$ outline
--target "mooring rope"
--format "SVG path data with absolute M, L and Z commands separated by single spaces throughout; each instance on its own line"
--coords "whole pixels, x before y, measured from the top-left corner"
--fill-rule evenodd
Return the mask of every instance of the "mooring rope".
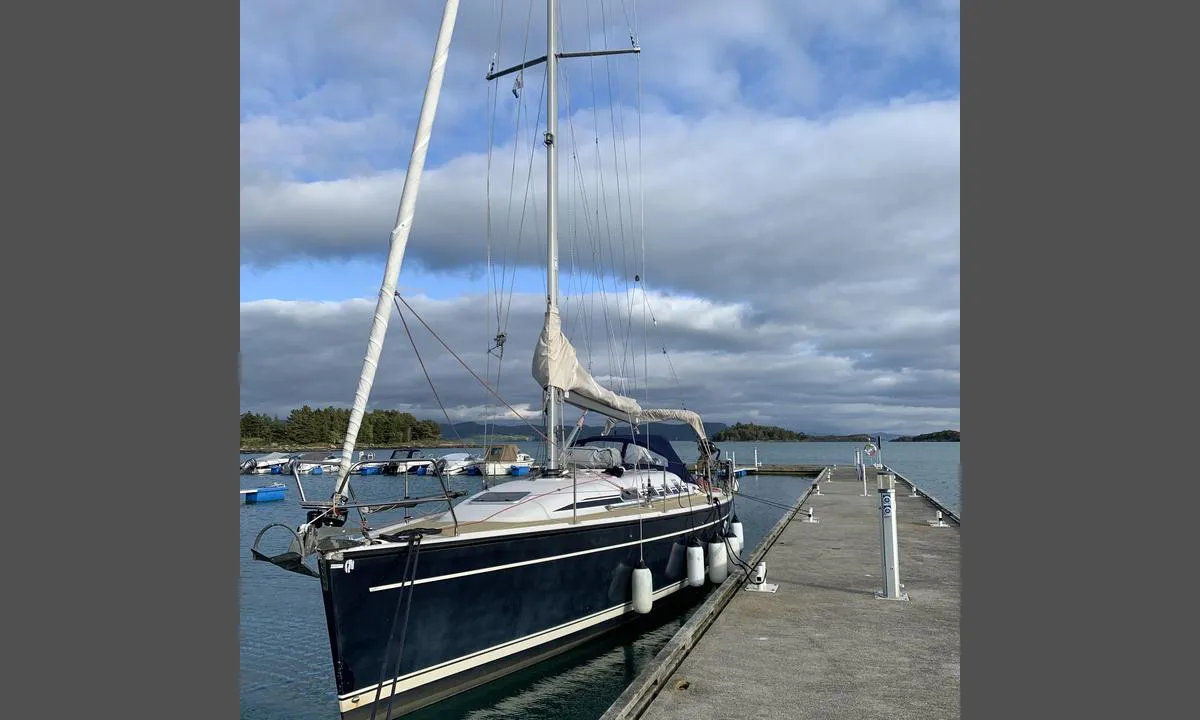
M 405 565 L 401 580 L 401 591 L 398 596 L 382 657 L 378 683 L 372 705 L 371 720 L 375 720 L 381 695 L 387 672 L 387 663 L 402 605 L 406 608 L 400 643 L 398 649 L 397 659 L 390 692 L 387 712 L 385 719 L 390 718 L 395 692 L 395 687 L 399 671 L 408 616 L 407 608 L 411 607 L 411 603 L 405 603 L 406 598 L 410 600 L 415 586 L 410 583 L 410 561 L 412 570 L 411 579 L 415 579 L 417 554 L 419 550 L 419 543 L 422 536 L 418 533 L 414 533 L 409 536 L 409 542 L 405 558 Z

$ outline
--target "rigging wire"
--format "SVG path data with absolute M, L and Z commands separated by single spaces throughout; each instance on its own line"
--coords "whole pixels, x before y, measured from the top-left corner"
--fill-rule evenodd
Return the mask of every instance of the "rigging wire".
M 538 428 L 530 423 L 525 417 L 500 397 L 490 385 L 476 374 L 445 342 L 404 299 L 397 291 L 394 295 L 394 302 L 402 303 L 448 352 L 478 381 L 494 395 L 506 407 L 533 429 L 543 440 L 547 439 L 545 434 Z
M 538 108 L 534 121 L 527 130 L 534 136 L 528 147 L 528 160 L 526 165 L 525 184 L 515 242 L 513 243 L 513 221 L 518 161 L 522 148 L 523 120 L 529 117 L 528 94 L 524 92 L 524 71 L 520 70 L 515 78 L 512 92 L 515 99 L 515 118 L 513 128 L 513 150 L 508 192 L 508 201 L 505 216 L 505 242 L 498 273 L 495 268 L 490 268 L 491 291 L 495 292 L 496 333 L 492 335 L 490 329 L 487 334 L 492 338 L 487 355 L 487 378 L 491 380 L 492 355 L 496 358 L 495 388 L 501 387 L 503 373 L 503 348 L 508 335 L 507 328 L 511 314 L 514 288 L 525 224 L 532 202 L 534 215 L 537 211 L 536 198 L 531 198 L 533 160 L 536 153 L 536 136 L 541 116 L 540 101 L 545 92 L 545 81 L 540 91 Z M 527 14 L 522 50 L 521 65 L 528 61 L 532 19 L 532 3 Z M 485 443 L 490 429 L 494 431 L 495 423 L 494 417 L 490 425 L 485 418 Z M 501 50 L 500 39 L 503 33 L 498 29 L 497 46 L 494 58 L 498 58 Z M 496 113 L 489 119 L 492 126 L 496 124 Z M 491 213 L 492 200 L 489 193 L 487 201 Z M 510 256 L 515 257 L 510 272 Z M 493 133 L 489 127 L 489 143 Z M 495 96 L 500 94 L 497 86 Z
M 564 328 L 578 323 L 583 331 L 576 336 L 582 338 L 584 353 L 580 360 L 589 373 L 595 373 L 591 325 L 591 316 L 595 314 L 595 291 L 589 292 L 585 285 L 594 285 L 595 270 L 580 272 L 580 255 L 578 251 L 578 224 L 572 207 L 572 232 L 569 238 L 573 273 L 567 284 L 567 295 L 562 302 Z M 583 177 L 582 164 L 579 158 L 579 144 L 575 126 L 575 115 L 572 109 L 572 96 L 570 79 L 564 63 L 560 70 L 560 76 L 566 108 L 567 137 L 571 151 L 568 156 L 568 175 L 571 180 L 569 197 L 573 198 L 575 190 L 578 185 L 583 214 L 585 231 L 594 256 L 599 237 L 593 232 L 587 185 Z M 587 10 L 588 33 L 586 46 L 590 51 L 590 6 Z M 564 26 L 559 25 L 559 45 L 565 47 Z M 578 301 L 572 302 L 571 291 L 577 291 Z M 596 115 L 594 85 L 592 114 Z M 597 168 L 598 184 L 603 181 Z M 595 61 L 589 57 L 589 68 Z M 597 230 L 599 230 L 599 218 L 597 212 Z M 584 311 L 590 306 L 593 312 Z
M 649 310 L 649 293 L 646 282 L 645 195 L 645 181 L 642 144 L 643 138 L 642 88 L 641 79 L 641 61 L 640 52 L 635 59 L 636 83 L 637 150 L 638 184 L 638 203 L 639 215 L 637 231 L 641 252 L 642 295 L 645 306 L 644 310 Z M 648 337 L 644 337 L 644 364 L 643 378 L 646 385 L 646 397 L 649 404 Z M 634 4 L 634 19 L 630 27 L 631 44 L 636 46 L 638 37 L 637 8 Z M 678 379 L 672 366 L 671 371 L 678 387 Z M 643 317 L 644 332 L 648 333 L 645 323 L 645 311 Z M 622 0 L 622 10 L 625 11 L 625 4 Z M 626 10 L 626 22 L 630 21 Z M 665 345 L 662 352 L 666 355 Z
M 397 308 L 397 312 L 401 320 L 409 340 L 412 345 L 417 358 L 422 370 L 445 417 L 448 425 L 458 439 L 460 444 L 464 441 L 459 434 L 457 428 L 451 419 L 437 391 L 424 363 L 404 316 L 395 302 L 395 297 L 399 297 L 397 292 L 394 296 L 393 301 Z
M 525 190 L 523 198 L 521 214 L 519 218 L 516 239 L 516 246 L 513 254 L 518 258 L 514 262 L 511 275 L 507 275 L 509 301 L 504 315 L 504 325 L 506 328 L 511 311 L 511 300 L 514 289 L 517 269 L 519 265 L 519 253 L 524 235 L 525 222 L 532 204 L 533 215 L 537 215 L 537 200 L 532 191 L 533 163 L 536 154 L 538 126 L 542 118 L 543 102 L 547 84 L 543 76 L 543 83 L 538 97 L 537 112 L 530 131 L 533 137 L 530 144 L 526 175 Z M 534 236 L 536 240 L 540 240 L 540 228 L 534 223 Z M 507 269 L 507 250 L 504 261 Z
M 487 83 L 486 88 L 489 109 L 485 176 L 486 244 L 486 265 L 488 281 L 488 291 L 490 296 L 494 285 L 494 273 L 492 257 L 493 229 L 492 224 L 491 189 L 492 179 L 492 161 L 494 150 L 495 119 L 498 100 L 498 88 L 492 83 Z M 488 73 L 495 71 L 502 45 L 505 1 L 500 0 L 499 6 L 495 48 Z M 485 308 L 485 337 L 490 331 L 489 308 Z M 490 379 L 491 366 L 490 351 L 485 372 Z M 488 427 L 485 416 L 485 442 L 488 435 Z M 486 406 L 490 409 L 490 398 L 485 398 Z M 499 319 L 497 319 L 497 329 L 499 329 Z
M 489 255 L 489 293 L 495 292 L 496 332 L 493 341 L 502 349 L 497 359 L 497 387 L 500 383 L 503 356 L 502 347 L 502 339 L 506 334 L 504 329 L 507 323 L 501 320 L 504 295 L 502 289 L 503 283 L 497 280 L 495 270 L 491 265 Z M 487 182 L 490 190 L 491 177 L 490 159 L 493 149 L 496 116 L 495 107 L 498 102 L 499 92 L 498 84 L 489 83 L 488 88 L 493 100 L 489 126 L 488 146 L 489 161 Z M 514 127 L 514 141 L 513 146 L 514 160 L 511 172 L 515 178 L 516 164 L 515 159 L 519 146 L 522 104 L 518 102 Z M 501 0 L 500 19 L 497 29 L 496 46 L 493 55 L 493 71 L 503 48 L 503 16 L 504 4 Z M 527 59 L 528 45 L 532 15 L 532 4 L 527 13 L 522 62 Z M 514 182 L 510 177 L 509 205 L 506 217 L 505 234 L 507 238 L 511 222 L 511 199 Z M 486 376 L 491 379 L 491 360 L 493 347 L 488 350 Z M 485 416 L 485 445 L 488 441 L 492 425 Z M 507 264 L 507 242 L 502 257 L 501 271 L 502 275 Z M 489 220 L 492 211 L 490 191 L 487 198 Z M 493 237 L 489 221 L 488 243 L 490 248 Z M 520 83 L 522 75 L 518 74 L 515 83 Z M 520 99 L 520 95 L 514 87 L 514 94 Z M 485 333 L 485 337 L 491 335 L 490 329 Z M 490 398 L 487 406 L 490 414 Z
M 669 353 L 665 344 L 661 345 L 662 353 L 666 360 L 677 390 L 680 392 L 680 407 L 686 409 L 686 403 L 682 396 L 682 387 Z M 644 298 L 646 309 L 649 313 L 651 324 L 657 331 L 659 328 L 656 316 L 650 303 L 648 292 Z M 662 336 L 657 336 L 660 341 Z M 647 349 L 647 356 L 649 354 Z
M 608 195 L 602 170 L 603 154 L 600 149 L 598 99 L 596 94 L 595 59 L 591 58 L 589 62 L 589 76 L 591 81 L 593 126 L 596 176 L 596 224 L 599 231 L 593 246 L 594 270 L 600 295 L 599 302 L 602 312 L 607 339 L 609 366 L 614 369 L 613 375 L 618 373 L 615 353 L 617 345 L 613 319 L 610 315 L 608 299 L 607 278 L 608 274 L 603 266 L 606 259 L 604 250 L 607 246 L 610 250 L 607 260 L 615 279 L 623 274 L 616 269 L 615 258 L 611 251 L 612 241 L 612 225 L 608 202 Z M 604 39 L 603 49 L 607 49 L 607 38 L 604 6 L 602 1 L 600 7 L 602 35 Z M 593 49 L 589 41 L 593 35 L 591 30 L 589 5 L 588 12 L 588 19 L 589 50 Z M 603 208 L 605 224 L 600 224 L 600 212 Z M 601 239 L 608 239 L 606 244 L 600 245 Z M 606 63 L 606 73 L 611 71 Z M 610 92 L 609 99 L 611 104 L 613 99 Z M 593 296 L 593 307 L 596 300 Z
M 627 252 L 628 244 L 625 229 L 625 212 L 628 205 L 631 233 L 633 228 L 632 196 L 628 187 L 630 180 L 627 137 L 625 131 L 625 111 L 617 112 L 617 98 L 620 92 L 620 76 L 615 77 L 612 68 L 613 58 L 609 55 L 606 59 L 606 75 L 610 100 L 609 107 L 610 123 L 613 130 L 612 135 L 613 163 L 615 170 L 619 167 L 620 161 L 617 154 L 617 147 L 619 138 L 626 176 L 626 186 L 623 194 L 620 179 L 620 173 L 616 173 L 616 199 L 618 214 L 618 229 L 621 240 L 622 264 L 628 312 L 625 329 L 626 339 L 626 355 L 622 360 L 622 375 L 628 360 L 631 372 L 630 387 L 625 394 L 634 395 L 637 387 L 637 370 L 632 341 L 633 325 L 633 306 L 635 295 L 627 282 L 631 269 Z M 622 8 L 625 14 L 631 46 L 636 44 L 633 30 L 629 23 L 628 14 L 622 1 Z M 608 49 L 607 25 L 603 31 L 604 47 Z M 644 266 L 642 272 L 636 274 L 637 278 L 644 277 Z M 640 69 L 640 58 L 634 60 Z M 602 10 L 605 3 L 601 0 Z
M 631 381 L 623 388 L 624 394 L 633 395 L 636 390 L 636 360 L 632 343 L 633 323 L 633 305 L 634 297 L 629 284 L 630 268 L 627 237 L 625 230 L 625 209 L 619 171 L 620 165 L 617 151 L 618 139 L 625 159 L 625 171 L 628 176 L 627 142 L 624 129 L 623 112 L 618 113 L 617 108 L 620 85 L 619 77 L 614 81 L 611 56 L 605 56 L 605 71 L 609 100 L 609 115 L 612 143 L 618 225 L 621 253 L 621 272 L 619 276 L 624 282 L 624 291 L 628 313 L 623 330 L 625 339 L 619 374 L 625 376 L 630 369 Z M 609 49 L 607 22 L 601 30 L 605 49 Z M 604 7 L 604 0 L 600 0 L 602 12 L 606 14 Z M 624 195 L 628 200 L 628 188 L 626 187 Z
M 577 320 L 583 327 L 584 352 L 583 364 L 591 373 L 593 356 L 589 328 L 588 314 L 583 312 L 585 297 L 584 280 L 579 272 L 578 235 L 578 224 L 574 210 L 575 182 L 569 182 L 569 208 L 572 225 L 569 237 L 569 249 L 572 271 L 567 283 L 562 304 L 562 314 L 564 326 L 569 326 Z M 565 105 L 566 134 L 570 150 L 568 157 L 568 175 L 571 181 L 578 181 L 580 202 L 583 207 L 585 228 L 589 239 L 593 238 L 588 214 L 587 189 L 583 181 L 579 159 L 579 149 L 575 126 L 570 79 L 565 66 L 560 66 L 560 78 Z M 565 47 L 564 28 L 559 25 L 559 47 Z M 579 302 L 571 303 L 572 289 L 578 289 Z
M 595 56 L 588 59 L 590 85 L 595 181 L 589 189 L 577 135 L 570 81 L 565 62 L 559 74 L 566 99 L 566 123 L 572 149 L 566 159 L 569 178 L 566 244 L 572 267 L 563 308 L 564 329 L 574 326 L 583 328 L 580 359 L 590 374 L 599 375 L 594 367 L 593 318 L 600 314 L 607 342 L 608 378 L 604 383 L 621 394 L 633 395 L 638 390 L 649 401 L 649 324 L 658 325 L 650 307 L 646 280 L 645 195 L 642 144 L 643 122 L 640 57 L 636 59 L 635 107 L 637 130 L 636 165 L 639 171 L 636 214 L 626 122 L 627 113 L 616 108 L 622 82 L 610 56 L 604 56 L 604 78 L 597 77 Z M 520 249 L 529 212 L 537 213 L 537 196 L 532 194 L 532 162 L 539 146 L 536 140 L 548 78 L 544 72 L 536 116 L 529 108 L 521 71 L 514 84 L 515 108 L 514 139 L 504 230 L 507 241 L 498 258 L 494 244 L 498 238 L 491 177 L 497 125 L 499 88 L 489 85 L 490 114 L 488 136 L 488 272 L 495 295 L 496 331 L 488 350 L 487 387 L 491 393 L 492 369 L 495 354 L 495 389 L 501 385 L 506 329 L 513 305 Z M 599 0 L 599 38 L 593 32 L 590 2 L 585 0 L 586 49 L 610 49 L 608 10 L 605 0 Z M 527 132 L 534 136 L 529 145 L 524 194 L 518 216 L 516 191 L 518 157 L 522 155 L 522 139 Z M 634 314 L 639 296 L 643 302 L 643 362 L 638 373 L 634 336 Z M 601 149 L 598 93 L 602 83 L 609 101 L 607 150 Z M 620 7 L 628 30 L 631 46 L 637 46 L 637 9 L 632 15 L 623 0 Z M 521 62 L 528 60 L 533 6 L 527 14 Z M 584 270 L 579 245 L 581 239 L 591 246 L 592 269 Z M 682 386 L 665 345 L 661 346 L 677 390 Z M 497 29 L 493 71 L 502 47 L 503 30 Z M 604 171 L 606 164 L 616 171 L 610 189 Z M 565 23 L 558 24 L 559 46 L 564 46 Z M 636 255 L 630 254 L 630 242 L 637 242 Z M 536 117 L 532 125 L 525 124 L 530 115 Z M 503 1 L 498 14 L 504 18 Z
M 600 306 L 606 333 L 612 390 L 632 396 L 641 385 L 644 397 L 649 397 L 649 351 L 648 292 L 644 284 L 634 289 L 628 284 L 631 274 L 635 283 L 642 283 L 646 271 L 645 212 L 642 141 L 643 123 L 640 58 L 636 67 L 637 166 L 639 170 L 636 217 L 625 113 L 615 110 L 621 82 L 614 74 L 611 56 L 605 60 L 604 79 L 598 83 L 595 68 L 596 58 L 591 57 L 588 66 L 594 153 L 596 203 L 589 207 L 589 188 L 583 174 L 583 165 L 571 104 L 570 81 L 564 66 L 562 82 L 567 100 L 566 118 L 572 151 L 568 154 L 571 207 L 570 255 L 573 275 L 567 285 L 568 291 L 577 291 L 580 299 L 573 303 L 568 297 L 563 304 L 564 328 L 576 323 L 583 327 L 583 365 L 595 375 L 591 322 L 584 306 Z M 612 169 L 616 172 L 614 191 L 616 204 L 611 207 L 603 169 L 605 152 L 601 150 L 598 89 L 603 81 L 610 101 L 609 118 Z M 578 187 L 583 229 L 591 248 L 593 264 L 592 272 L 580 273 L 579 226 L 573 201 Z M 633 334 L 635 302 L 642 297 L 643 361 L 639 378 Z M 629 31 L 630 46 L 637 46 L 636 5 L 632 21 L 624 1 L 621 8 Z M 609 48 L 606 5 L 600 0 L 600 35 L 605 49 Z M 586 49 L 594 49 L 590 3 L 585 0 Z M 628 247 L 631 241 L 639 243 L 636 271 Z M 591 277 L 597 291 L 588 294 L 584 275 Z M 681 386 L 669 354 L 667 360 L 677 388 Z M 578 306 L 578 320 L 570 311 Z M 624 184 L 620 176 L 622 168 L 626 175 Z M 623 286 L 625 303 L 619 301 Z M 566 31 L 559 25 L 560 36 Z M 615 224 L 611 214 L 617 212 Z M 624 227 L 628 219 L 630 231 Z M 612 245 L 620 244 L 619 252 Z

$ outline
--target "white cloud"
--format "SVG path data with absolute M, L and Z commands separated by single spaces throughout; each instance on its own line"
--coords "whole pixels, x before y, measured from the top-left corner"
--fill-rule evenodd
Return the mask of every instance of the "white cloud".
M 746 1 L 703 0 L 684 3 L 608 3 L 603 18 L 600 3 L 592 3 L 587 14 L 577 3 L 563 3 L 560 26 L 565 50 L 627 47 L 630 28 L 636 29 L 643 54 L 639 61 L 575 60 L 562 65 L 579 92 L 572 102 L 579 106 L 591 103 L 583 85 L 593 73 L 602 96 L 612 79 L 619 99 L 631 104 L 640 78 L 644 106 L 703 112 L 743 107 L 782 113 L 811 112 L 843 104 L 848 98 L 874 95 L 888 83 L 901 83 L 901 95 L 930 89 L 911 85 L 903 73 L 909 63 L 929 60 L 958 66 L 958 3 L 867 0 Z M 243 122 L 254 122 L 271 113 L 298 137 L 309 136 L 303 126 L 387 116 L 407 128 L 414 124 L 441 12 L 441 3 L 361 0 L 351 3 L 329 3 L 316 0 L 245 0 L 242 4 L 242 78 Z M 498 3 L 467 2 L 460 7 L 439 112 L 439 129 L 454 134 L 486 117 L 489 94 L 483 76 L 496 50 L 501 68 L 544 54 L 544 2 L 507 3 L 498 44 Z M 407 153 L 407 138 L 383 124 L 353 126 L 370 139 L 346 139 L 343 162 L 369 164 L 369 151 L 392 145 Z M 243 154 L 243 175 L 264 173 L 261 155 Z M 539 70 L 530 70 L 528 89 L 541 83 Z M 511 79 L 501 80 L 497 91 L 506 98 Z M 278 169 L 287 178 L 287 165 Z
M 587 19 L 578 4 L 563 3 L 564 47 L 627 46 L 628 26 L 636 23 L 643 52 L 638 61 L 578 61 L 562 91 L 572 113 L 559 124 L 562 165 L 560 232 L 563 291 L 572 297 L 598 291 L 596 279 L 571 272 L 595 267 L 598 247 L 615 244 L 600 264 L 610 293 L 646 287 L 657 323 L 648 340 L 651 392 L 675 405 L 681 398 L 713 420 L 764 420 L 802 430 L 921 432 L 959 426 L 959 199 L 958 2 L 861 0 L 653 3 L 614 3 L 602 25 L 595 2 Z M 245 0 L 242 5 L 242 262 L 267 267 L 345 257 L 382 259 L 395 215 L 441 3 Z M 490 308 L 481 296 L 431 302 L 424 270 L 463 278 L 477 272 L 485 259 L 488 89 L 482 78 L 496 44 L 496 2 L 463 4 L 401 281 L 408 298 L 478 373 L 485 371 Z M 243 408 L 282 412 L 299 405 L 346 405 L 354 395 L 374 299 L 325 304 L 266 301 L 242 304 Z M 544 261 L 544 151 L 527 118 L 516 146 L 514 201 L 509 204 L 515 102 L 501 80 L 491 194 L 493 257 L 538 270 Z M 443 419 L 397 317 L 393 323 L 373 398 L 380 404 Z M 527 363 L 545 301 L 535 291 L 513 297 L 504 392 L 524 412 L 538 404 Z M 417 325 L 410 326 L 453 418 L 477 417 L 497 403 Z M 519 61 L 527 17 L 532 20 L 530 56 L 541 55 L 543 2 L 505 4 L 500 65 Z M 622 107 L 592 115 L 590 68 L 602 104 L 611 81 Z M 529 72 L 523 101 L 536 114 L 541 75 Z M 603 353 L 598 374 L 622 375 L 618 359 Z M 640 156 L 633 90 L 641 79 Z M 602 194 L 595 188 L 597 154 L 607 183 Z M 950 69 L 939 76 L 922 69 L 940 62 Z M 599 341 L 576 346 L 601 356 Z M 618 198 L 613 165 L 624 175 Z M 645 266 L 638 226 L 644 216 Z M 611 299 L 610 312 L 630 307 Z
M 697 326 L 685 316 L 665 313 L 649 333 L 649 392 L 643 374 L 641 333 L 633 333 L 634 364 L 627 353 L 587 355 L 582 324 L 567 328 L 584 362 L 593 362 L 593 374 L 655 405 L 678 407 L 681 401 L 710 420 L 732 422 L 756 419 L 810 432 L 823 430 L 919 432 L 957 427 L 958 374 L 939 370 L 883 370 L 862 366 L 847 356 L 806 352 L 768 344 L 752 348 L 714 343 L 711 327 Z M 374 303 L 365 299 L 336 303 L 261 301 L 242 303 L 243 409 L 283 414 L 301 404 L 347 406 L 353 398 Z M 468 296 L 439 302 L 418 296 L 407 300 L 453 352 L 454 356 L 416 320 L 405 313 L 417 349 L 410 343 L 399 316 L 393 315 L 372 396 L 372 407 L 400 408 L 423 417 L 445 420 L 439 397 L 452 419 L 516 418 L 461 365 L 458 358 L 496 387 L 497 359 L 486 355 L 492 329 L 484 331 L 489 298 Z M 541 324 L 542 303 L 537 295 L 515 297 L 499 385 L 500 397 L 528 418 L 536 420 L 540 391 L 530 374 L 531 353 Z M 711 307 L 713 315 L 733 320 L 725 330 L 734 337 L 752 332 L 739 320 L 741 308 L 683 299 L 678 305 L 698 304 Z M 420 362 L 431 375 L 438 393 L 432 393 Z M 651 303 L 672 306 L 664 297 L 654 297 Z M 593 334 L 606 334 L 604 326 L 592 326 Z M 663 343 L 671 348 L 668 355 L 660 354 Z
M 890 324 L 890 311 L 909 303 L 933 313 L 958 310 L 959 154 L 958 101 L 893 104 L 820 123 L 797 118 L 772 118 L 743 113 L 710 116 L 697 122 L 663 117 L 643 143 L 646 267 L 640 267 L 640 248 L 629 226 L 637 216 L 637 172 L 626 195 L 626 264 L 614 269 L 626 282 L 639 273 L 651 287 L 671 288 L 698 296 L 749 301 L 768 318 L 780 313 L 809 317 L 816 324 L 859 325 L 865 317 Z M 246 262 L 272 264 L 298 257 L 383 256 L 404 177 L 396 171 L 324 182 L 251 185 L 242 192 L 242 249 Z M 478 266 L 484 261 L 487 211 L 484 183 L 485 157 L 463 155 L 425 174 L 405 263 L 440 270 Z M 500 199 L 493 198 L 495 246 L 506 248 L 528 267 L 541 267 L 544 257 L 541 223 L 531 211 L 522 236 L 502 239 L 510 164 L 493 166 Z M 591 257 L 591 245 L 572 245 L 572 219 L 585 216 L 566 163 L 560 193 L 561 263 L 569 271 L 574 257 Z M 619 235 L 616 190 L 608 185 L 609 228 Z M 523 166 L 519 168 L 512 226 L 517 226 L 525 183 Z M 539 208 L 544 197 L 536 161 L 531 195 Z M 582 169 L 592 164 L 592 150 L 580 148 Z

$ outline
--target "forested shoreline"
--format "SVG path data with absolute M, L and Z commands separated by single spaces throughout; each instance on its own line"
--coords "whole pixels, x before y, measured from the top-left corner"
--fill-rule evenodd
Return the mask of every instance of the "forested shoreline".
M 789 430 L 781 427 L 740 422 L 726 428 L 712 437 L 714 442 L 865 442 L 871 440 L 871 436 L 865 433 L 844 435 L 812 435 L 802 432 Z
M 292 410 L 285 419 L 264 414 L 247 412 L 242 414 L 240 420 L 240 445 L 243 450 L 274 450 L 339 446 L 344 439 L 350 416 L 350 409 L 329 407 L 314 409 L 306 405 L 301 408 Z M 364 414 L 358 433 L 356 447 L 388 446 L 400 444 L 433 445 L 441 442 L 441 426 L 433 420 L 418 420 L 410 413 L 393 410 L 375 410 Z
M 284 418 L 259 413 L 245 412 L 240 417 L 240 447 L 243 452 L 261 452 L 332 448 L 341 447 L 349 421 L 350 409 L 330 407 L 314 409 L 307 405 L 292 411 Z M 502 425 L 485 426 L 474 423 L 462 423 L 452 426 L 451 433 L 458 433 L 459 427 L 473 431 L 472 437 L 445 437 L 442 425 L 432 420 L 419 420 L 410 413 L 393 410 L 374 410 L 364 414 L 355 446 L 364 449 L 412 445 L 430 447 L 453 447 L 476 440 L 480 431 L 486 429 L 489 443 L 517 442 L 532 439 L 527 427 Z M 740 422 L 730 426 L 712 423 L 722 428 L 709 436 L 715 442 L 870 442 L 875 437 L 865 433 L 842 435 L 813 435 L 776 426 Z M 914 436 L 900 436 L 886 442 L 960 442 L 959 431 L 945 430 Z

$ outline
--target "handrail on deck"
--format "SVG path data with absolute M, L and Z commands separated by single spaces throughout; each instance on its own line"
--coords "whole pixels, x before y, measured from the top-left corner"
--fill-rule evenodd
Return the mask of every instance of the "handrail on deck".
M 331 509 L 335 507 L 353 508 L 358 510 L 360 519 L 365 522 L 365 515 L 373 508 L 389 508 L 414 507 L 419 504 L 443 500 L 447 502 L 454 526 L 454 535 L 458 535 L 459 525 L 452 500 L 467 494 L 463 491 L 450 491 L 442 474 L 436 474 L 443 491 L 442 497 L 434 496 L 411 499 L 406 497 L 401 499 L 376 503 L 338 503 L 331 501 L 309 501 L 303 488 L 298 467 L 301 462 L 294 457 L 288 463 L 300 495 L 302 509 Z M 379 464 L 391 461 L 372 459 L 354 461 L 346 475 L 353 474 L 356 470 L 367 464 Z M 353 498 L 352 485 L 347 484 L 347 489 Z M 403 475 L 409 475 L 407 467 Z

